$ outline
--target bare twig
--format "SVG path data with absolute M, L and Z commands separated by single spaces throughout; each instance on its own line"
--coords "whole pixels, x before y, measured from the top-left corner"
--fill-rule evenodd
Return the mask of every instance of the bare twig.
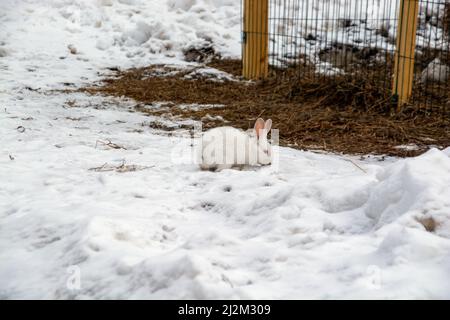
M 365 170 L 360 166 L 352 160 L 348 158 L 345 158 L 345 160 L 350 162 L 360 170 L 365 173 L 367 173 L 367 171 Z
M 119 145 L 115 143 L 113 143 L 109 140 L 105 141 L 107 142 L 101 140 L 97 140 L 96 143 L 95 148 L 96 148 L 98 143 L 102 144 L 103 145 L 107 146 L 114 149 L 122 149 L 127 150 L 127 148 L 123 146 Z
M 116 166 L 105 163 L 101 166 L 88 169 L 89 171 L 102 172 L 114 171 L 122 173 L 125 172 L 130 172 L 139 171 L 147 169 L 154 167 L 155 166 L 151 166 L 131 165 L 126 165 L 124 160 L 120 165 Z

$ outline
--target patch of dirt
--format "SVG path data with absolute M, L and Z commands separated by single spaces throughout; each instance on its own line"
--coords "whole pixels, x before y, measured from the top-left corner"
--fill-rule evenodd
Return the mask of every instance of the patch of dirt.
M 212 44 L 210 42 L 210 44 L 197 47 L 190 47 L 182 51 L 185 57 L 185 60 L 189 62 L 207 62 L 212 60 L 215 58 L 219 58 L 220 56 L 215 50 Z
M 432 217 L 424 217 L 422 218 L 417 218 L 417 221 L 423 225 L 425 229 L 429 232 L 434 232 L 438 226 L 438 224 L 434 218 Z
M 226 124 L 245 129 L 250 128 L 258 117 L 272 118 L 274 123 L 273 128 L 279 129 L 280 144 L 301 149 L 319 149 L 350 154 L 381 154 L 406 157 L 421 154 L 431 146 L 446 147 L 450 145 L 450 94 L 449 90 L 439 97 L 442 103 L 438 106 L 423 108 L 421 100 L 416 100 L 415 104 L 404 106 L 401 111 L 396 110 L 394 102 L 386 87 L 385 66 L 381 66 L 383 77 L 369 76 L 364 74 L 336 76 L 332 79 L 324 77 L 310 76 L 306 73 L 299 77 L 299 68 L 281 71 L 276 69 L 272 70 L 269 79 L 257 82 L 240 80 L 241 68 L 241 60 L 222 60 L 214 59 L 208 66 L 227 72 L 235 76 L 235 81 L 212 81 L 207 77 L 194 80 L 184 78 L 193 69 L 181 70 L 175 73 L 169 69 L 167 76 L 147 77 L 153 70 L 166 68 L 160 65 L 117 72 L 116 76 L 105 79 L 101 85 L 82 89 L 88 93 L 130 97 L 139 102 L 135 110 L 149 114 L 169 118 L 189 118 L 202 121 L 205 129 Z M 226 105 L 222 108 L 213 107 L 197 108 L 179 108 L 179 104 Z M 142 104 L 151 104 L 156 102 L 167 102 L 163 108 L 142 108 Z M 418 149 L 410 148 L 395 148 L 400 145 L 417 145 Z

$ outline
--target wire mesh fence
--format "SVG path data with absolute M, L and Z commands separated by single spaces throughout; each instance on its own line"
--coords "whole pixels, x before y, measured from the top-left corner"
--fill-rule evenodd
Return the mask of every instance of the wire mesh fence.
M 285 73 L 290 78 L 308 78 L 315 81 L 324 81 L 342 79 L 361 82 L 370 90 L 376 88 L 385 98 L 386 103 L 391 102 L 400 86 L 412 72 L 411 101 L 415 106 L 428 110 L 443 110 L 446 114 L 450 109 L 450 0 L 242 0 L 243 11 L 253 11 L 253 17 L 243 21 L 243 42 L 250 41 L 256 43 L 256 55 L 267 50 L 269 71 L 290 70 Z M 264 55 L 259 54 L 256 61 L 263 61 Z M 410 35 L 413 23 L 416 35 Z

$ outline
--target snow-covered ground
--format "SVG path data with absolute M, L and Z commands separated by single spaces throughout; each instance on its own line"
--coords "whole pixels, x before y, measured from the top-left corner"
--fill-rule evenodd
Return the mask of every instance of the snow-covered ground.
M 206 32 L 225 56 L 239 55 L 238 31 L 239 9 L 237 1 L 215 0 L 119 0 L 23 1 L 1 0 L 0 5 L 0 235 L 0 298 L 95 298 L 213 298 L 450 298 L 450 148 L 443 151 L 433 149 L 418 158 L 379 160 L 375 157 L 358 158 L 280 148 L 279 166 L 247 171 L 226 170 L 218 173 L 200 171 L 196 165 L 173 161 L 173 150 L 181 148 L 191 153 L 190 138 L 162 135 L 147 125 L 155 118 L 129 111 L 134 101 L 51 90 L 92 83 L 110 66 L 123 67 L 161 62 L 182 64 L 180 50 L 203 40 Z M 103 171 L 123 164 L 137 166 L 134 172 Z M 118 148 L 107 147 L 109 140 Z M 78 53 L 70 54 L 69 45 Z
M 355 61 L 352 53 L 369 48 L 373 52 L 368 56 L 363 57 L 363 65 L 373 60 L 384 63 L 386 59 L 386 52 L 394 55 L 398 24 L 398 18 L 400 10 L 400 1 L 388 0 L 296 0 L 292 1 L 278 0 L 270 0 L 269 16 L 271 21 L 269 28 L 271 63 L 282 66 L 291 63 L 307 60 L 315 65 L 317 71 L 332 74 L 336 72 L 344 72 L 340 56 L 344 56 L 345 64 Z M 436 1 L 419 0 L 419 22 L 416 34 L 416 52 L 419 56 L 430 49 L 449 51 L 449 43 L 445 36 L 443 25 L 445 6 L 450 4 L 449 0 Z

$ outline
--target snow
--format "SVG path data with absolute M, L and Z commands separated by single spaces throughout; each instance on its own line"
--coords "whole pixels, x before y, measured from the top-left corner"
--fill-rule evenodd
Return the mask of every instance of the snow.
M 279 148 L 279 165 L 246 171 L 227 170 L 217 173 L 200 171 L 197 165 L 186 162 L 192 152 L 191 138 L 177 131 L 170 137 L 147 125 L 156 118 L 132 111 L 135 102 L 129 99 L 95 96 L 54 90 L 92 83 L 108 72 L 106 67 L 147 65 L 152 63 L 187 64 L 180 60 L 182 49 L 202 41 L 206 32 L 224 55 L 239 54 L 236 39 L 239 6 L 235 1 L 205 0 L 129 1 L 63 1 L 5 0 L 0 3 L 1 52 L 6 52 L 0 58 L 0 299 L 96 299 L 117 298 L 125 299 L 306 298 L 356 298 L 411 299 L 450 298 L 450 172 L 450 150 L 433 149 L 418 157 L 406 159 L 367 157 L 365 161 L 355 157 Z M 434 230 L 426 231 L 424 218 L 435 221 Z M 203 68 L 207 74 L 217 73 L 226 78 L 232 76 Z M 127 172 L 120 171 L 127 164 L 138 170 Z M 181 151 L 185 158 L 176 158 L 174 151 Z M 76 54 L 69 53 L 69 44 L 78 50 Z M 170 42 L 171 49 L 158 51 Z
M 33 87 L 33 83 L 23 69 L 44 69 L 53 75 L 51 79 L 42 78 L 39 82 L 40 87 L 54 86 L 67 77 L 68 68 L 75 78 L 88 77 L 91 81 L 99 69 L 116 65 L 122 68 L 147 65 L 151 63 L 178 61 L 182 58 L 182 50 L 194 46 L 201 45 L 208 41 L 214 44 L 216 50 L 229 57 L 239 57 L 241 50 L 239 41 L 240 27 L 239 7 L 234 0 L 173 1 L 147 0 L 121 1 L 113 0 L 105 1 L 83 0 L 47 0 L 43 1 L 27 0 L 2 0 L 0 4 L 1 26 L 2 34 L 0 40 L 0 70 L 19 82 Z M 68 48 L 70 44 L 78 51 L 76 55 L 70 54 Z M 34 52 L 30 52 L 30 47 L 34 47 Z M 22 80 L 21 75 L 26 75 Z
M 441 62 L 439 58 L 435 58 L 434 60 L 430 62 L 426 68 L 422 71 L 421 78 L 421 80 L 424 84 L 428 81 L 432 81 L 440 83 L 444 83 L 448 80 L 450 72 L 450 67 L 449 67 L 442 63 Z
M 385 52 L 394 54 L 398 26 L 399 6 L 400 1 L 384 0 L 318 0 L 296 1 L 270 0 L 270 9 L 269 14 L 271 23 L 269 27 L 271 59 L 271 63 L 283 66 L 295 63 L 308 61 L 314 64 L 318 73 L 325 73 L 329 75 L 339 74 L 345 71 L 321 59 L 320 54 L 332 50 L 334 59 L 339 56 L 341 49 L 336 49 L 345 45 L 348 50 L 369 48 L 375 49 L 377 61 L 385 62 Z M 448 40 L 444 40 L 442 24 L 446 1 L 434 2 L 419 0 L 419 24 L 417 32 L 417 53 L 422 54 L 422 48 L 443 50 L 448 49 Z M 345 53 L 346 61 L 351 54 Z

